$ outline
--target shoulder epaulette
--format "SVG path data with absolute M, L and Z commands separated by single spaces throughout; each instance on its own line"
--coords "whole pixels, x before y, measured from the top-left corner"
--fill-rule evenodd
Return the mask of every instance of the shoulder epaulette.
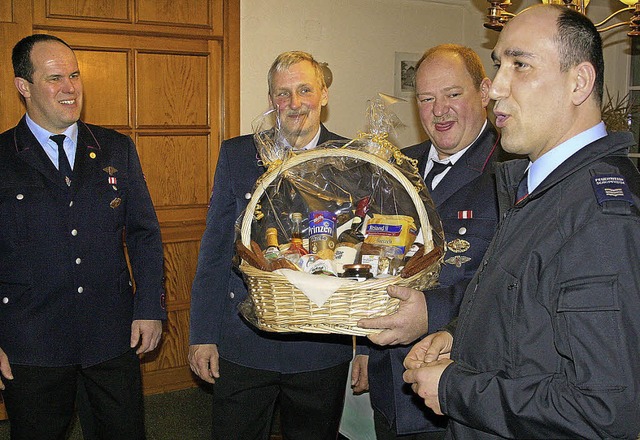
M 628 215 L 631 214 L 631 208 L 634 204 L 631 192 L 624 178 L 621 174 L 609 173 L 600 173 L 591 169 L 591 182 L 597 202 L 601 206 L 603 213 L 608 214 Z

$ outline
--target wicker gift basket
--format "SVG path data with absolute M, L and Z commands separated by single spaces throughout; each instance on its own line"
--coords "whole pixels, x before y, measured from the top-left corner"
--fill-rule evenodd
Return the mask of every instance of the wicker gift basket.
M 272 167 L 261 178 L 257 184 L 242 219 L 240 233 L 242 246 L 251 249 L 251 236 L 256 210 L 265 191 L 274 180 L 298 166 L 332 157 L 353 159 L 373 165 L 401 184 L 413 203 L 418 215 L 420 225 L 424 231 L 425 245 L 421 254 L 414 255 L 400 274 L 384 278 L 350 282 L 337 289 L 320 308 L 284 276 L 276 272 L 265 271 L 253 266 L 243 259 L 239 269 L 245 274 L 250 296 L 241 307 L 242 314 L 259 329 L 274 332 L 333 333 L 355 335 L 366 335 L 379 331 L 359 328 L 356 323 L 361 319 L 387 315 L 396 311 L 400 301 L 387 295 L 386 289 L 391 284 L 411 287 L 421 290 L 436 285 L 443 251 L 442 240 L 432 235 L 432 229 L 441 230 L 441 224 L 434 225 L 434 214 L 427 212 L 425 201 L 411 181 L 391 163 L 376 155 L 349 148 L 330 149 L 318 148 L 291 157 L 282 163 Z M 404 156 L 395 152 L 395 160 L 408 160 Z

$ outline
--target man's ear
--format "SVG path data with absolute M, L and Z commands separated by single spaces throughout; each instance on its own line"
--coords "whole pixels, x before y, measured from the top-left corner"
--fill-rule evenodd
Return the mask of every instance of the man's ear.
M 596 78 L 596 72 L 594 66 L 588 62 L 583 62 L 572 68 L 573 80 L 572 101 L 574 105 L 579 106 L 584 102 L 592 95 Z
M 321 92 L 321 106 L 324 107 L 328 102 L 328 89 L 325 87 L 324 87 Z
M 30 83 L 26 79 L 19 77 L 15 77 L 14 80 L 14 84 L 17 89 L 19 92 L 25 99 L 30 97 Z
M 484 78 L 481 83 L 480 86 L 480 90 L 482 101 L 483 107 L 485 107 L 486 108 L 490 101 L 489 92 L 492 84 L 490 79 L 488 78 Z

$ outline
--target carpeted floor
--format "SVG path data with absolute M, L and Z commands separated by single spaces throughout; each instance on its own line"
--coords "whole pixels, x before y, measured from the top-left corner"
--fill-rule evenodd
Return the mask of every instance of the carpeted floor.
M 210 393 L 201 388 L 195 388 L 168 393 L 145 396 L 145 413 L 147 436 L 147 440 L 195 440 L 210 439 L 211 417 L 212 406 Z M 9 440 L 9 421 L 0 421 L 0 440 Z M 75 421 L 68 440 L 83 440 L 79 424 Z

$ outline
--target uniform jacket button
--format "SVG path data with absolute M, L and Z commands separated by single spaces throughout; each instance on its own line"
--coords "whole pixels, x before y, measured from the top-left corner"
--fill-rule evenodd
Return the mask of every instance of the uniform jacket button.
M 17 194 L 16 197 L 17 200 L 22 200 L 24 199 L 24 195 L 22 194 Z
M 250 194 L 249 192 L 245 194 L 245 199 L 250 200 L 251 198 L 251 192 Z
M 462 235 L 466 234 L 467 230 L 466 227 L 461 227 L 458 232 L 461 236 Z
M 79 288 L 78 286 L 77 292 L 79 293 L 83 293 L 84 290 L 82 286 L 80 286 Z
M 7 304 L 9 302 L 9 298 L 7 297 L 3 297 L 2 299 L 2 303 L 5 304 Z
M 235 296 L 234 292 L 230 292 L 229 295 L 229 296 L 232 300 Z

